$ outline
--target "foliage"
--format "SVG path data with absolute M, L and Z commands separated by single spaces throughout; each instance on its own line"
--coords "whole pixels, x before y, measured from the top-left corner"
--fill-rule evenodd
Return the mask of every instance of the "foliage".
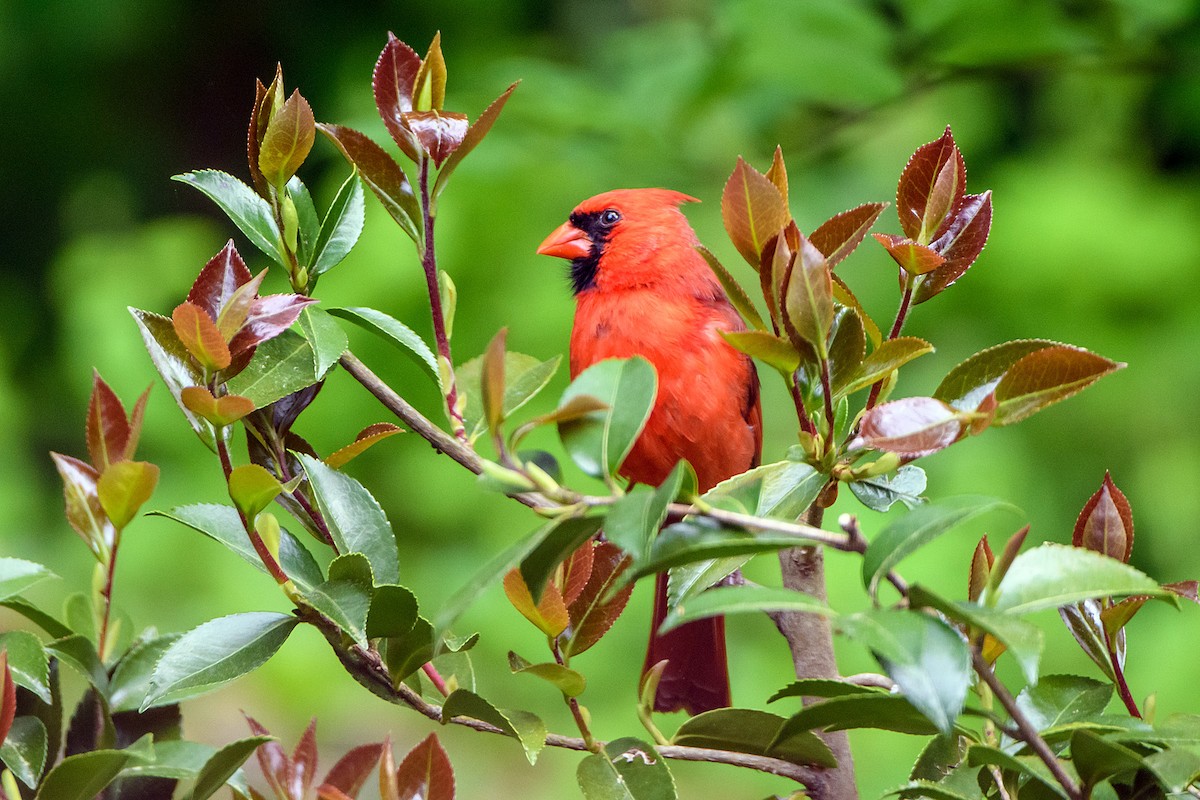
M 217 748 L 181 739 L 180 701 L 221 687 L 264 665 L 300 625 L 318 630 L 345 671 L 375 695 L 434 720 L 513 738 L 531 764 L 548 745 L 586 751 L 576 773 L 584 797 L 676 797 L 671 759 L 710 760 L 791 777 L 816 798 L 838 762 L 825 737 L 832 730 L 875 728 L 928 738 L 929 745 L 896 796 L 965 798 L 1162 796 L 1187 790 L 1200 773 L 1194 718 L 1154 719 L 1152 704 L 1138 705 L 1126 679 L 1126 626 L 1147 602 L 1198 598 L 1195 580 L 1163 585 L 1131 566 L 1133 509 L 1109 476 L 1083 508 L 1069 544 L 1022 548 L 1028 528 L 1013 535 L 997 556 L 985 536 L 966 565 L 966 597 L 948 598 L 897 573 L 904 560 L 956 527 L 1003 504 L 974 496 L 926 502 L 926 474 L 912 462 L 1044 410 L 1124 366 L 1078 347 L 1040 339 L 1015 340 L 984 349 L 951 368 L 932 395 L 893 398 L 899 372 L 934 346 L 901 332 L 914 309 L 947 291 L 972 268 L 989 239 L 992 193 L 967 194 L 965 160 L 950 130 L 917 150 L 902 170 L 895 196 L 900 233 L 872 235 L 898 267 L 899 312 L 885 334 L 836 269 L 866 238 L 887 204 L 865 202 L 804 232 L 792 215 L 783 152 L 761 173 L 740 157 L 723 191 L 721 212 L 730 241 L 757 276 L 765 314 L 713 253 L 703 254 L 750 328 L 726 339 L 780 374 L 795 407 L 798 439 L 784 460 L 755 468 L 700 495 L 685 462 L 659 487 L 622 487 L 616 474 L 654 407 L 658 377 L 644 359 L 602 362 L 576 377 L 552 412 L 524 418 L 517 413 L 548 384 L 559 364 L 510 351 L 502 330 L 478 358 L 456 364 L 451 348 L 458 289 L 436 260 L 435 216 L 452 173 L 489 133 L 516 86 L 510 86 L 474 120 L 445 108 L 447 71 L 438 36 L 423 57 L 390 35 L 371 81 L 377 110 L 402 159 L 353 128 L 320 122 L 300 92 L 285 93 L 281 68 L 268 86 L 258 83 L 248 134 L 249 183 L 211 169 L 176 176 L 214 201 L 248 240 L 284 270 L 292 292 L 265 296 L 232 241 L 212 258 L 170 315 L 130 309 L 148 354 L 192 431 L 216 456 L 231 504 L 197 503 L 160 512 L 224 545 L 279 584 L 285 611 L 244 611 L 210 620 L 183 634 L 121 633 L 111 607 L 120 536 L 152 494 L 159 470 L 133 458 L 148 398 L 144 393 L 129 414 L 97 374 L 84 430 L 90 461 L 53 454 L 64 485 L 66 517 L 98 560 L 92 592 L 70 597 L 64 621 L 20 596 L 52 573 L 29 560 L 0 558 L 0 601 L 44 631 L 6 633 L 0 648 L 0 734 L 4 797 L 173 797 L 181 783 L 199 800 L 228 784 L 236 798 L 264 798 L 237 770 L 254 753 L 276 798 L 354 798 L 377 763 L 384 798 L 454 796 L 450 759 L 432 734 L 395 766 L 389 742 L 351 749 L 317 785 L 314 722 L 289 756 L 253 718 L 250 737 Z M 791 714 L 737 707 L 698 715 L 667 738 L 652 715 L 655 671 L 648 673 L 638 709 L 646 734 L 598 741 L 586 706 L 587 673 L 575 657 L 603 643 L 637 581 L 665 571 L 672 577 L 670 625 L 715 614 L 816 613 L 878 662 L 880 675 L 800 680 L 777 691 L 772 701 L 808 700 Z M 325 385 L 346 373 L 416 433 L 478 475 L 480 488 L 510 495 L 543 517 L 534 530 L 488 560 L 442 607 L 429 611 L 401 580 L 405 555 L 382 504 L 342 466 L 401 429 L 379 422 L 325 456 L 292 429 Z M 365 221 L 364 183 L 415 246 L 430 305 L 433 344 L 385 312 L 362 306 L 323 310 L 312 294 L 356 244 Z M 542 718 L 475 684 L 469 653 L 481 634 L 454 635 L 465 610 L 496 584 L 548 647 L 543 662 L 508 652 L 511 672 L 534 677 L 568 708 L 580 736 L 549 735 Z M 736 571 L 757 555 L 800 547 L 817 546 L 860 555 L 866 611 L 839 610 L 794 588 L 748 584 Z M 340 319 L 365 328 L 416 361 L 439 396 L 448 431 L 432 423 L 351 354 Z M 1039 674 L 1045 634 L 1027 616 L 1054 607 L 1103 678 Z M 352 168 L 323 215 L 299 176 L 320 131 Z M 851 515 L 834 532 L 819 525 L 843 485 L 869 509 L 909 508 L 867 540 Z M 565 455 L 607 489 L 596 496 L 572 489 L 552 454 L 522 449 L 523 440 L 541 427 L 556 429 Z M 64 663 L 89 687 L 65 726 L 58 674 Z M 1013 692 L 993 668 L 1006 651 L 1019 666 L 1025 687 Z M 246 433 L 246 463 L 235 465 L 234 435 Z M 302 538 L 283 527 L 272 503 L 306 531 Z M 1126 714 L 1107 712 L 1114 690 Z

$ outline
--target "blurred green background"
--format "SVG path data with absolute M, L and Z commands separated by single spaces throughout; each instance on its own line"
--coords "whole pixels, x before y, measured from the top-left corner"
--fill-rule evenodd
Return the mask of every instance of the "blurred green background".
M 34 595 L 51 607 L 90 581 L 91 558 L 65 522 L 48 450 L 83 455 L 83 415 L 93 366 L 129 401 L 156 378 L 125 306 L 170 313 L 204 262 L 232 235 L 255 271 L 267 263 L 204 198 L 168 176 L 208 166 L 246 177 L 244 142 L 255 77 L 269 80 L 277 60 L 323 121 L 346 123 L 388 141 L 371 103 L 370 71 L 390 29 L 421 53 L 439 29 L 450 69 L 448 107 L 475 116 L 513 79 L 523 81 L 491 135 L 455 175 L 439 216 L 440 260 L 460 288 L 455 358 L 466 361 L 506 324 L 511 348 L 547 359 L 565 350 L 572 311 L 563 266 L 532 252 L 579 200 L 615 186 L 672 186 L 705 201 L 686 210 L 702 238 L 743 278 L 750 277 L 720 227 L 719 192 L 739 153 L 763 169 L 778 142 L 789 160 L 793 211 L 803 230 L 858 202 L 890 199 L 907 155 L 951 124 L 969 166 L 969 191 L 995 190 L 991 243 L 960 285 L 917 310 L 905 332 L 931 339 L 939 350 L 910 369 L 896 395 L 929 393 L 948 369 L 973 352 L 1008 339 L 1039 336 L 1078 344 L 1130 365 L 1074 400 L 925 460 L 931 497 L 985 493 L 1019 504 L 1025 518 L 997 515 L 946 538 L 904 566 L 904 573 L 962 596 L 970 550 L 983 531 L 1001 541 L 1027 520 L 1034 540 L 1068 541 L 1076 513 L 1109 469 L 1132 503 L 1138 527 L 1134 564 L 1162 581 L 1200 577 L 1200 426 L 1196 422 L 1200 304 L 1200 14 L 1195 0 L 890 0 L 538 2 L 534 0 L 326 3 L 0 0 L 0 170 L 5 190 L 0 305 L 0 552 L 44 562 L 65 578 Z M 390 440 L 349 467 L 381 500 L 402 542 L 402 578 L 431 610 L 467 579 L 477 564 L 536 523 L 517 503 L 478 492 L 467 474 L 411 434 Z M 314 631 L 300 630 L 261 672 L 185 707 L 188 736 L 217 745 L 246 734 L 241 708 L 290 743 L 316 714 L 325 770 L 346 748 L 390 733 L 402 754 L 434 727 L 367 694 L 342 673 Z M 138 626 L 181 631 L 222 613 L 286 608 L 272 583 L 211 542 L 166 520 L 147 518 L 131 526 L 120 560 L 116 600 Z M 323 302 L 379 307 L 428 333 L 423 281 L 409 243 L 370 198 L 366 231 L 356 251 L 320 283 Z M 548 751 L 530 768 L 512 741 L 444 728 L 462 797 L 572 797 L 578 754 Z M 1159 713 L 1200 710 L 1193 651 L 1200 624 L 1198 609 L 1149 608 L 1130 626 L 1128 675 L 1138 698 L 1156 691 Z M 462 624 L 488 633 L 473 654 L 484 692 L 503 705 L 543 710 L 553 730 L 570 731 L 570 718 L 540 682 L 507 674 L 506 649 L 539 658 L 540 638 L 493 589 Z M 633 692 L 648 615 L 649 590 L 641 589 L 609 638 L 577 662 L 591 680 L 584 698 L 602 738 L 638 733 Z M 217 462 L 191 434 L 162 385 L 153 391 L 140 455 L 163 467 L 154 508 L 225 498 Z M 758 706 L 790 677 L 786 648 L 766 620 L 740 619 L 730 626 L 737 702 Z M 343 374 L 336 374 L 297 429 L 326 453 L 388 415 Z M 919 740 L 869 732 L 853 737 L 864 798 L 904 781 Z M 679 764 L 682 797 L 757 798 L 787 788 L 784 782 L 711 765 Z M 881 325 L 891 321 L 897 299 L 893 265 L 870 243 L 839 269 Z M 352 330 L 353 349 L 430 416 L 438 415 L 437 396 L 405 358 Z M 764 374 L 768 461 L 793 442 L 793 418 L 781 386 Z M 1046 670 L 1096 674 L 1053 614 L 1045 614 Z M 301 173 L 324 208 L 348 169 L 323 139 Z M 832 602 L 843 609 L 863 604 L 854 558 L 829 556 Z M 845 647 L 846 672 L 871 668 L 867 654 Z M 561 373 L 532 411 L 548 408 L 567 381 Z M 899 230 L 889 209 L 877 230 Z M 864 516 L 868 536 L 883 523 Z

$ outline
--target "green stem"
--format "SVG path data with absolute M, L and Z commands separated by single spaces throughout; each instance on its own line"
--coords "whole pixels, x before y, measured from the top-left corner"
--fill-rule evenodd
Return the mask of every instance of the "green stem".
M 240 508 L 237 510 L 244 529 L 247 533 L 252 545 L 266 569 L 280 585 L 287 583 L 290 579 L 267 548 L 261 537 Z M 232 471 L 232 463 L 221 430 L 216 430 L 216 441 L 218 453 L 227 485 Z

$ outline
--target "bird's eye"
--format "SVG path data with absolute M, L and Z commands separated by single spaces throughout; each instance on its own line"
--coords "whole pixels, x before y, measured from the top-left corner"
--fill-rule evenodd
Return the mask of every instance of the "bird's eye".
M 615 225 L 621 218 L 621 214 L 616 209 L 607 209 L 601 213 L 600 218 L 601 225 L 609 226 Z

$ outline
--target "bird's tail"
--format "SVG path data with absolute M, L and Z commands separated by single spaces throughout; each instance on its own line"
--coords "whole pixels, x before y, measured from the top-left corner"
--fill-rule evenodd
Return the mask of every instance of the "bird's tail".
M 658 686 L 655 702 L 655 711 L 668 712 L 683 709 L 692 714 L 729 706 L 731 702 L 723 617 L 713 617 L 686 624 L 661 635 L 655 633 L 667 614 L 667 577 L 665 573 L 657 575 L 653 621 L 643 674 L 660 661 L 668 661 Z

